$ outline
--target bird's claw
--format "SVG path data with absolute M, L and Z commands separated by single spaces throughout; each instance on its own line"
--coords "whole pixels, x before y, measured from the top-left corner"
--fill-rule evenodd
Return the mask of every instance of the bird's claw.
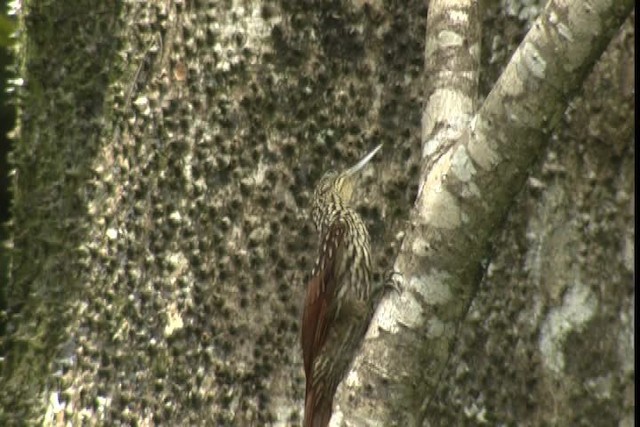
M 404 277 L 400 272 L 393 270 L 387 272 L 386 277 L 384 284 L 384 291 L 395 291 L 399 296 L 402 292 L 401 286 L 404 281 Z

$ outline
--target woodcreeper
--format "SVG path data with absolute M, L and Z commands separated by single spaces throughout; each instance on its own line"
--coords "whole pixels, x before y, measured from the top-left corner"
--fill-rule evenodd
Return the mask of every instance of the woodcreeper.
M 354 188 L 356 176 L 380 149 L 380 144 L 354 166 L 340 173 L 327 172 L 316 185 L 311 205 L 311 215 L 320 237 L 320 251 L 307 288 L 303 312 L 301 338 L 306 379 L 304 427 L 324 427 L 328 425 L 332 412 L 333 397 L 340 382 L 346 374 L 365 334 L 373 311 L 372 294 L 372 275 L 369 234 L 363 221 L 358 213 L 348 205 Z

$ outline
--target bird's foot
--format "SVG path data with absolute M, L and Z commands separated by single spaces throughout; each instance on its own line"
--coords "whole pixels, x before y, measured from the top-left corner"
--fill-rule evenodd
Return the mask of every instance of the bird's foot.
M 402 274 L 398 271 L 394 270 L 389 270 L 385 275 L 385 280 L 383 288 L 387 291 L 395 291 L 399 296 L 402 292 L 402 286 L 404 282 L 404 278 Z
M 391 291 L 395 291 L 399 296 L 402 292 L 401 286 L 404 281 L 403 276 L 400 272 L 394 270 L 390 270 L 384 274 L 385 278 L 381 286 L 377 287 L 374 292 L 374 300 L 379 301 L 386 294 Z

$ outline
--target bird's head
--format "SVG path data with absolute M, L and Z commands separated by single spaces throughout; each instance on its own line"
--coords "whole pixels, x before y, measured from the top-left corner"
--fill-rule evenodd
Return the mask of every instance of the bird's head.
M 316 199 L 327 199 L 333 197 L 338 196 L 342 202 L 347 203 L 350 201 L 353 191 L 357 174 L 364 168 L 371 159 L 381 148 L 381 143 L 370 152 L 356 164 L 343 172 L 330 171 L 324 174 L 316 186 L 314 194 Z

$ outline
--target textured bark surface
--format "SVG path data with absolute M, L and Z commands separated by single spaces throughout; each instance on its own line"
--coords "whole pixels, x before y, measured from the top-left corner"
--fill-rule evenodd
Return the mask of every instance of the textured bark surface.
M 634 121 L 630 113 L 634 109 L 633 82 L 628 74 L 634 63 L 625 55 L 633 53 L 633 20 L 628 20 L 586 82 L 584 91 L 574 102 L 553 135 L 543 161 L 535 167 L 494 244 L 494 253 L 459 334 L 450 362 L 442 374 L 441 384 L 429 409 L 432 425 L 452 423 L 540 425 L 633 425 L 634 399 L 633 339 L 634 293 L 633 269 L 634 185 Z
M 366 172 L 355 195 L 372 237 L 376 281 L 393 264 L 417 193 L 425 93 L 425 41 L 427 9 L 424 1 L 398 2 L 122 2 L 117 5 L 85 0 L 77 2 L 32 2 L 21 11 L 19 123 L 12 161 L 15 168 L 10 280 L 0 323 L 0 424 L 84 422 L 89 425 L 300 425 L 305 384 L 298 335 L 301 302 L 318 243 L 307 210 L 313 184 L 328 168 L 342 168 L 382 141 L 384 154 Z M 604 425 L 633 421 L 633 128 L 633 23 L 629 21 L 585 84 L 584 94 L 573 102 L 501 229 L 484 276 L 440 377 L 428 379 L 438 392 L 426 407 L 431 425 L 523 424 Z M 483 20 L 480 95 L 487 94 L 529 25 L 535 8 L 496 0 L 479 10 Z M 404 378 L 411 396 L 386 388 L 388 401 L 425 402 L 419 378 Z
M 632 9 L 633 2 L 590 1 L 550 2 L 538 18 L 470 123 L 462 126 L 455 120 L 441 120 L 439 129 L 426 120 L 422 124 L 427 130 L 423 150 L 426 166 L 422 170 L 418 195 L 395 268 L 404 275 L 402 293 L 383 300 L 374 318 L 362 350 L 338 399 L 344 423 L 358 425 L 457 425 L 463 422 L 523 422 L 518 414 L 504 408 L 505 402 L 486 401 L 487 384 L 472 381 L 473 389 L 455 391 L 461 396 L 476 396 L 471 409 L 450 413 L 445 417 L 433 409 L 435 405 L 452 408 L 450 397 L 440 390 L 451 386 L 448 369 L 464 368 L 466 361 L 455 358 L 453 351 L 463 333 L 474 333 L 475 324 L 470 321 L 476 302 L 477 285 L 492 257 L 491 245 L 513 203 L 547 145 L 575 93 L 580 91 L 582 82 Z M 569 301 L 549 301 L 539 295 L 536 304 L 539 317 L 532 337 L 520 337 L 517 329 L 492 331 L 503 337 L 508 331 L 520 339 L 519 345 L 547 363 L 534 377 L 540 381 L 563 372 L 556 361 L 564 359 L 565 336 L 580 332 L 602 300 L 588 298 L 581 273 L 576 277 L 555 268 L 577 270 L 573 252 L 565 255 L 568 265 L 550 265 L 552 282 L 560 277 L 568 281 L 562 284 L 541 282 L 540 286 L 561 287 Z M 438 27 L 427 27 L 427 40 L 434 36 L 447 50 L 458 45 L 473 50 L 475 29 L 472 13 L 444 1 L 434 3 L 428 14 L 455 17 L 455 33 L 447 34 Z M 527 413 L 532 423 L 568 425 L 589 420 L 584 409 L 572 408 L 577 412 Z M 468 85 L 454 80 L 440 100 L 443 110 L 460 111 L 456 104 L 468 97 Z M 505 390 L 503 382 L 493 384 L 504 399 L 514 399 L 526 389 Z M 633 121 L 628 121 L 620 128 L 628 144 L 632 142 Z M 633 105 L 629 98 L 621 110 L 630 118 Z M 615 416 L 619 420 L 629 414 L 619 405 Z M 449 6 L 444 13 L 433 10 L 442 4 Z M 633 172 L 629 169 L 625 181 L 633 183 Z M 491 296 L 487 303 L 500 301 L 500 294 Z M 588 400 L 578 400 L 590 409 L 594 404 Z M 474 380 L 486 371 L 469 373 Z M 534 184 L 544 187 L 542 180 L 532 178 Z M 549 257 L 556 260 L 558 256 L 553 247 Z M 621 382 L 628 386 L 633 377 L 627 377 Z M 450 66 L 444 62 L 443 71 L 449 73 Z M 515 350 L 505 346 L 491 350 Z M 616 361 L 623 364 L 627 353 Z

